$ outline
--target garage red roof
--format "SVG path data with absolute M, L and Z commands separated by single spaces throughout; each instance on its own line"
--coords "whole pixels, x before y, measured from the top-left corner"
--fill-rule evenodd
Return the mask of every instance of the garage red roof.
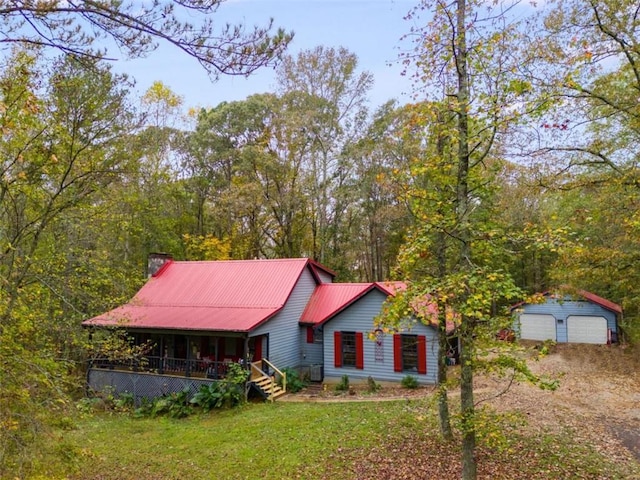
M 285 304 L 304 269 L 308 267 L 313 275 L 320 268 L 333 276 L 333 272 L 308 259 L 294 259 L 266 260 L 168 262 L 145 284 L 130 302 L 111 311 L 83 322 L 84 326 L 125 326 L 132 328 L 226 331 L 247 332 L 256 327 L 279 311 Z
M 581 297 L 604 308 L 619 314 L 623 313 L 622 307 L 619 305 L 611 301 L 585 290 L 575 290 L 567 286 L 563 286 L 559 288 L 561 291 L 574 292 Z M 549 290 L 537 295 L 548 297 L 552 297 L 558 293 Z M 527 304 L 527 302 L 519 302 L 511 307 L 512 312 L 515 309 Z
M 584 290 L 579 290 L 579 294 L 584 298 L 609 310 L 610 310 L 619 314 L 622 314 L 622 307 L 619 305 L 595 294 Z

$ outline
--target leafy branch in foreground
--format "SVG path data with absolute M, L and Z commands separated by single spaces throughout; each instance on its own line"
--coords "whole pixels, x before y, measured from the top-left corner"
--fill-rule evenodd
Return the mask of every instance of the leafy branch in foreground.
M 246 75 L 261 67 L 272 63 L 282 54 L 294 35 L 279 28 L 272 36 L 273 19 L 263 27 L 254 26 L 248 29 L 242 25 L 226 24 L 220 28 L 217 20 L 223 0 L 185 0 L 141 2 L 103 1 L 74 1 L 19 2 L 4 0 L 0 2 L 0 16 L 3 26 L 0 43 L 18 44 L 50 48 L 79 57 L 110 60 L 107 47 L 95 47 L 105 39 L 113 41 L 118 49 L 131 57 L 144 56 L 157 48 L 159 40 L 171 44 L 197 60 L 214 79 L 221 74 Z M 185 22 L 184 18 L 196 18 Z

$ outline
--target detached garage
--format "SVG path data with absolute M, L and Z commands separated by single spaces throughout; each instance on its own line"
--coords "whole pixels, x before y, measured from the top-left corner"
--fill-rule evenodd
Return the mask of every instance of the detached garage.
M 524 303 L 513 307 L 514 317 L 514 329 L 521 339 L 542 341 L 547 340 L 553 340 L 559 343 L 579 343 L 602 344 L 617 342 L 618 334 L 618 320 L 622 313 L 621 306 L 587 291 L 579 291 L 577 295 L 572 296 L 548 292 L 544 293 L 545 302 L 533 304 Z

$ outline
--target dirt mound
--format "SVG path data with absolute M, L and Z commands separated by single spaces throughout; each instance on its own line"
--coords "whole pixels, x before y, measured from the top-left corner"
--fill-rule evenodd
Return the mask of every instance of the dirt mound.
M 570 428 L 613 458 L 633 456 L 640 461 L 640 357 L 636 349 L 624 346 L 561 344 L 551 348 L 549 355 L 529 364 L 535 373 L 559 379 L 559 388 L 555 391 L 544 391 L 527 384 L 514 385 L 505 395 L 487 400 L 499 410 L 516 410 L 526 414 L 529 424 L 547 429 L 563 429 Z M 505 380 L 484 378 L 479 381 L 480 397 L 491 398 L 491 393 L 503 387 Z

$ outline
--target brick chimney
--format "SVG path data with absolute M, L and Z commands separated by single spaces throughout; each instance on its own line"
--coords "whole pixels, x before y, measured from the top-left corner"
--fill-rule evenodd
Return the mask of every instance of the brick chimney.
M 154 276 L 165 264 L 173 259 L 170 254 L 160 253 L 151 253 L 148 255 L 147 270 L 147 278 Z

